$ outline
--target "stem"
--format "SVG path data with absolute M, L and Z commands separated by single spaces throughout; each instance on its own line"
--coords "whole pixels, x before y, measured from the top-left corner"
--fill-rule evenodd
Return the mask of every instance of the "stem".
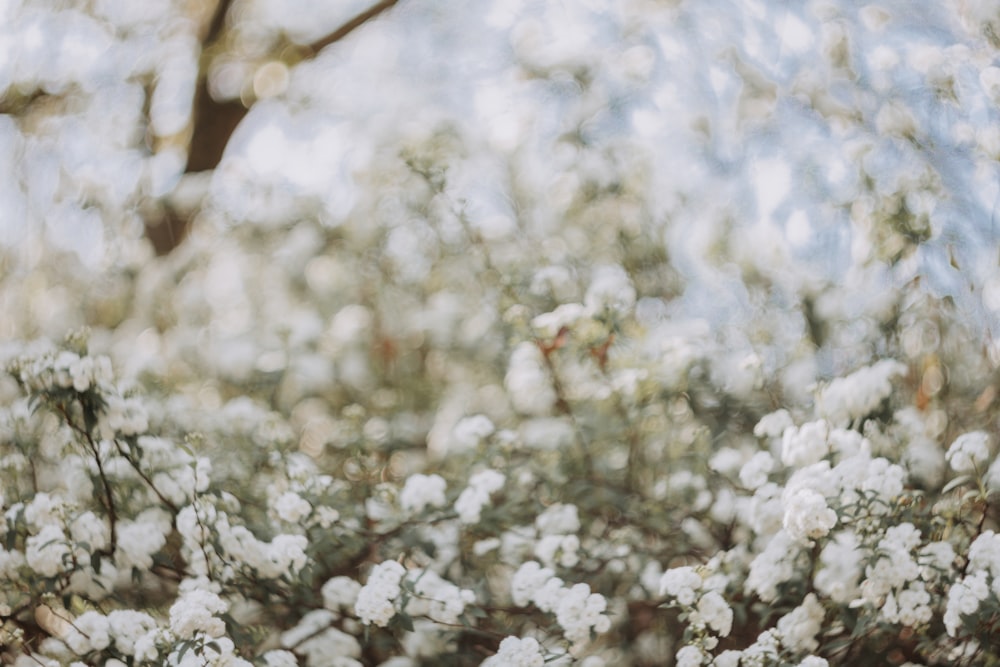
M 201 534 L 199 537 L 199 545 L 205 561 L 206 573 L 207 578 L 211 581 L 213 580 L 211 563 L 205 543 L 205 536 L 208 532 L 199 512 L 196 504 L 192 503 L 198 525 L 201 530 Z M 222 559 L 221 555 L 216 552 L 217 556 L 225 562 L 225 559 Z
M 615 398 L 614 407 L 625 427 L 626 432 L 625 439 L 628 445 L 628 453 L 626 469 L 626 489 L 638 493 L 640 480 L 642 449 L 642 443 L 637 430 L 633 424 L 619 392 L 612 392 Z M 603 349 L 599 355 L 595 355 L 598 359 L 598 365 L 606 380 L 610 381 L 610 375 L 607 368 L 606 361 L 607 346 L 613 341 L 614 334 L 611 334 Z
M 316 53 L 323 48 L 341 40 L 368 21 L 373 19 L 392 7 L 397 4 L 398 0 L 384 0 L 363 11 L 349 20 L 333 32 L 318 40 L 309 45 L 309 49 L 312 53 Z
M 552 350 L 539 345 L 547 369 L 551 377 L 553 389 L 556 395 L 556 406 L 559 412 L 568 418 L 573 426 L 576 442 L 579 449 L 584 470 L 584 477 L 593 478 L 594 467 L 589 445 L 586 441 L 581 427 L 569 403 L 565 397 L 565 392 L 551 356 Z
M 162 503 L 168 507 L 175 516 L 179 512 L 179 508 L 171 501 L 164 496 L 156 487 L 147 474 L 143 472 L 127 451 L 126 452 L 116 438 L 114 443 L 118 452 L 131 466 L 135 471 L 158 497 Z
M 57 407 L 67 424 L 74 430 L 83 435 L 92 453 L 98 469 L 104 492 L 104 504 L 108 513 L 110 533 L 110 548 L 96 552 L 105 554 L 112 558 L 117 546 L 117 512 L 110 483 L 105 472 L 98 447 L 90 433 L 75 423 L 64 405 L 60 403 Z

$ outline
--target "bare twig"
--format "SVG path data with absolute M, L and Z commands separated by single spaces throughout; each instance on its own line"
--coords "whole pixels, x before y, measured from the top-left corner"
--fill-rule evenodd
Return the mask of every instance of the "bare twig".
M 104 491 L 104 503 L 108 513 L 110 533 L 110 548 L 104 551 L 106 555 L 113 556 L 117 546 L 117 512 L 110 483 L 105 473 L 98 446 L 89 432 L 75 423 L 65 405 L 61 403 L 56 406 L 67 424 L 72 429 L 84 437 L 95 460 Z
M 130 465 L 140 477 L 158 497 L 162 503 L 168 507 L 175 516 L 179 512 L 179 508 L 159 491 L 149 476 L 141 470 L 138 464 L 133 459 L 129 452 L 123 448 L 116 438 L 114 443 L 118 452 Z
M 398 3 L 398 0 L 382 0 L 349 20 L 333 32 L 307 46 L 313 55 L 324 48 L 343 39 L 363 24 L 378 16 Z

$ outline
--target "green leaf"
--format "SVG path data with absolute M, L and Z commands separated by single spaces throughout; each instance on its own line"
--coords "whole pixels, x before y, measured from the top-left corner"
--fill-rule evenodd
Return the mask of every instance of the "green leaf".
M 399 613 L 393 618 L 392 625 L 393 626 L 408 632 L 413 632 L 414 630 L 413 620 L 410 616 L 404 613 Z
M 947 493 L 956 488 L 970 481 L 972 476 L 968 475 L 960 475 L 949 482 L 944 486 L 941 492 L 943 494 Z
M 180 662 L 191 647 L 192 647 L 193 643 L 191 640 L 186 640 L 181 643 L 177 661 Z

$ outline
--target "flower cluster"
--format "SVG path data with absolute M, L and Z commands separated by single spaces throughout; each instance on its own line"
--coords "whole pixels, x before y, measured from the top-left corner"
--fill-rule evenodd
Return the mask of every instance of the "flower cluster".
M 405 573 L 405 568 L 397 562 L 388 561 L 375 566 L 370 573 L 367 581 L 358 593 L 355 608 L 357 615 L 364 624 L 372 624 L 384 627 L 396 613 L 395 603 L 402 591 L 400 583 Z
M 520 567 L 511 580 L 511 595 L 515 604 L 522 606 L 533 604 L 543 611 L 554 613 L 573 649 L 579 650 L 589 641 L 591 633 L 605 633 L 611 628 L 610 619 L 605 615 L 607 600 L 599 594 L 592 593 L 590 587 L 583 583 L 567 586 L 563 580 L 554 576 L 554 572 L 534 561 L 528 561 Z

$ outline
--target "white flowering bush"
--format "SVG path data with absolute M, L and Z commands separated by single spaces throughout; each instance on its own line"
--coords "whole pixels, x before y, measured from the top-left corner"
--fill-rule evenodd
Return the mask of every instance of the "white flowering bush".
M 915 17 L 909 4 L 645 3 L 389 3 L 310 56 L 317 32 L 344 19 L 342 7 L 290 13 L 271 2 L 247 0 L 219 20 L 232 33 L 202 54 L 194 45 L 206 19 L 183 3 L 150 2 L 142 13 L 116 2 L 0 5 L 0 68 L 0 508 L 0 650 L 4 664 L 58 666 L 231 665 L 356 667 L 602 665 L 759 666 L 1000 665 L 1000 461 L 997 456 L 1000 285 L 992 213 L 997 186 L 1000 10 L 990 2 L 946 2 Z M 210 175 L 184 173 L 176 155 L 188 121 L 183 92 L 195 89 L 204 59 L 209 93 L 253 105 Z M 145 217 L 192 208 L 189 236 L 159 256 L 144 235 Z

